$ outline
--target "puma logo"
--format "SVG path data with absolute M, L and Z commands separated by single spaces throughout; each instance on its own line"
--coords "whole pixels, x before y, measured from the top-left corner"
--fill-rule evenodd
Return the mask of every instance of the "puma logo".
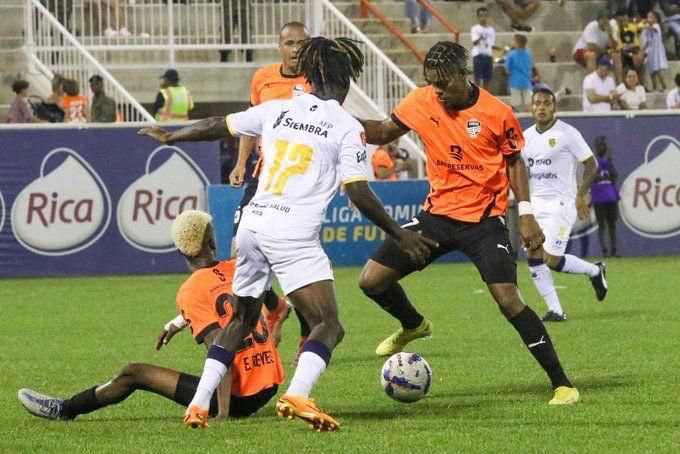
M 538 342 L 527 344 L 527 347 L 530 349 L 537 346 L 542 344 L 546 344 L 546 342 L 544 339 L 545 336 L 541 336 L 540 340 Z
M 497 243 L 497 247 L 502 249 L 506 250 L 507 253 L 510 254 L 509 250 L 509 246 L 503 245 L 499 243 L 498 245 Z
M 429 119 L 437 125 L 438 128 L 439 126 L 439 120 L 432 116 L 430 116 Z

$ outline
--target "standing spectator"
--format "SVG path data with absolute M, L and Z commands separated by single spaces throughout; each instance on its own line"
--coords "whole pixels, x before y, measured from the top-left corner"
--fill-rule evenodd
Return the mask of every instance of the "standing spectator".
M 618 103 L 622 110 L 642 110 L 647 108 L 646 101 L 646 93 L 644 87 L 638 83 L 638 77 L 636 71 L 632 69 L 628 69 L 624 82 L 617 86 L 616 90 L 619 95 Z
M 645 27 L 645 23 L 636 16 L 631 20 L 625 10 L 617 15 L 617 33 L 612 26 L 612 31 L 615 38 L 618 38 L 621 50 L 622 66 L 634 68 L 638 75 L 638 80 L 644 84 L 644 67 L 645 55 L 642 49 L 642 32 Z
M 104 91 L 104 87 L 103 78 L 99 75 L 93 75 L 89 80 L 91 90 L 93 94 L 91 105 L 91 121 L 98 123 L 110 123 L 115 122 L 117 117 L 116 104 L 114 100 L 106 95 Z
M 37 118 L 26 101 L 28 94 L 29 83 L 24 80 L 16 80 L 12 85 L 12 89 L 16 96 L 11 105 L 9 110 L 8 123 L 39 123 L 44 121 Z
M 586 68 L 586 73 L 589 74 L 595 71 L 598 58 L 611 54 L 614 62 L 615 72 L 615 77 L 618 84 L 622 81 L 622 68 L 621 55 L 617 48 L 617 40 L 612 33 L 611 26 L 608 21 L 610 14 L 607 10 L 600 10 L 597 14 L 597 20 L 593 21 L 587 24 L 582 35 L 574 46 L 573 53 L 573 59 L 582 66 Z
M 676 87 L 668 93 L 666 100 L 666 104 L 668 109 L 680 109 L 680 73 L 677 73 L 674 80 L 676 85 Z
M 493 26 L 488 25 L 489 13 L 488 8 L 484 7 L 479 7 L 476 12 L 478 23 L 471 27 L 471 37 L 473 44 L 472 53 L 475 84 L 482 87 L 488 91 L 489 85 L 492 78 L 493 66 L 493 50 L 498 49 L 495 45 L 495 30 Z
M 373 154 L 371 161 L 373 169 L 374 176 L 376 180 L 387 181 L 395 181 L 401 178 L 401 173 L 413 169 L 413 163 L 408 156 L 408 154 L 398 148 L 398 140 L 390 143 L 383 147 L 377 148 Z
M 411 25 L 411 33 L 426 33 L 432 18 L 432 14 L 430 10 L 424 6 L 420 4 L 418 0 L 396 0 L 405 2 L 405 14 L 410 19 Z M 427 0 L 429 4 L 431 0 Z
M 108 38 L 125 37 L 131 36 L 131 34 L 128 30 L 126 24 L 126 16 L 118 0 L 103 0 L 106 4 L 107 9 L 106 14 L 102 14 L 102 0 L 89 0 L 91 7 L 95 8 L 98 12 L 93 17 L 101 24 L 106 22 L 106 28 L 104 31 L 104 36 Z
M 519 34 L 515 34 L 513 44 L 513 49 L 508 52 L 504 65 L 505 70 L 509 77 L 510 101 L 511 106 L 517 111 L 522 110 L 527 110 L 531 102 L 532 89 L 531 74 L 531 69 L 533 65 L 533 59 L 529 51 L 526 50 L 527 40 L 526 36 Z
M 250 27 L 249 0 L 222 0 L 223 16 L 222 25 L 225 42 L 231 44 L 237 44 L 235 37 L 239 36 L 238 44 L 246 45 L 250 43 Z M 220 50 L 220 62 L 227 62 L 232 50 Z M 253 50 L 249 49 L 245 51 L 245 58 L 246 62 L 253 62 Z M 235 31 L 236 26 L 239 30 L 237 35 Z
M 188 112 L 194 108 L 194 103 L 187 88 L 179 84 L 180 79 L 177 70 L 173 69 L 168 69 L 161 77 L 162 81 L 160 85 L 161 89 L 158 94 L 152 109 L 152 113 L 157 121 L 171 122 L 184 121 L 189 120 Z
M 64 122 L 69 123 L 81 123 L 89 121 L 89 101 L 80 91 L 78 81 L 71 79 L 66 79 L 63 84 L 65 94 L 61 106 L 65 113 L 65 117 Z
M 531 32 L 535 29 L 526 22 L 536 11 L 540 7 L 541 0 L 496 0 L 497 3 L 501 5 L 504 12 L 511 20 L 511 26 L 514 30 L 526 32 Z
M 600 57 L 597 62 L 596 70 L 585 77 L 583 83 L 583 112 L 598 112 L 611 111 L 612 105 L 616 103 L 619 97 L 614 80 L 609 76 L 609 72 L 612 66 L 611 60 L 607 57 Z
M 607 257 L 611 250 L 611 257 L 618 257 L 617 249 L 616 223 L 618 216 L 618 203 L 620 196 L 616 187 L 616 183 L 618 176 L 616 169 L 612 161 L 611 152 L 604 136 L 598 136 L 595 140 L 595 149 L 598 166 L 597 174 L 591 187 L 591 198 L 598 225 L 598 237 L 603 257 Z M 608 231 L 609 237 L 609 247 L 607 247 L 605 236 Z
M 666 18 L 665 20 L 669 31 L 674 36 L 675 52 L 675 57 L 676 59 L 680 58 L 680 0 L 657 0 Z
M 64 25 L 67 29 L 71 30 L 68 22 L 71 16 L 73 9 L 73 0 L 40 0 L 41 3 L 48 9 L 50 13 L 54 15 L 56 19 Z
M 650 11 L 647 15 L 647 27 L 643 32 L 643 44 L 646 55 L 646 71 L 651 77 L 653 90 L 657 91 L 657 81 L 660 83 L 662 92 L 667 89 L 662 72 L 668 69 L 668 62 L 663 42 L 661 29 L 659 24 L 660 20 L 659 14 L 655 11 Z
M 45 102 L 49 104 L 54 104 L 58 106 L 61 106 L 64 96 L 64 92 L 63 85 L 66 79 L 62 75 L 58 73 L 54 73 L 53 77 L 51 81 L 52 93 Z

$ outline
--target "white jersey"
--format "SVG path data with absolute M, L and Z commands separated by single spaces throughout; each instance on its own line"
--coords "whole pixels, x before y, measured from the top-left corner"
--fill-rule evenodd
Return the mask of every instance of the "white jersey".
M 522 156 L 527 165 L 531 198 L 554 200 L 561 200 L 574 205 L 577 192 L 576 173 L 576 163 L 585 161 L 594 155 L 580 133 L 572 126 L 558 119 L 552 127 L 542 133 L 538 132 L 535 124 L 523 132 L 526 144 L 522 152 Z
M 309 239 L 317 237 L 328 205 L 342 183 L 368 179 L 364 130 L 360 123 L 345 111 L 336 100 L 322 100 L 311 94 L 304 94 L 289 100 L 273 100 L 251 108 L 246 111 L 228 115 L 226 121 L 230 132 L 235 135 L 261 136 L 263 165 L 256 194 L 248 205 L 244 207 L 240 226 L 279 239 Z

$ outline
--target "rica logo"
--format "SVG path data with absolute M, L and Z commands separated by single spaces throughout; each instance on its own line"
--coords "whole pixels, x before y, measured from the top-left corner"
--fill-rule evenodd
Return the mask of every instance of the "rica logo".
M 111 217 L 111 200 L 107 189 L 99 176 L 89 163 L 73 150 L 66 148 L 57 148 L 48 153 L 43 160 L 38 178 L 23 189 L 16 198 L 12 208 L 11 222 L 15 237 L 22 246 L 35 253 L 48 256 L 61 256 L 75 253 L 87 248 L 98 240 L 108 227 Z
M 118 228 L 125 240 L 134 247 L 147 252 L 158 253 L 175 251 L 170 231 L 173 220 L 184 211 L 194 209 L 205 210 L 205 194 L 209 180 L 195 162 L 182 150 L 175 146 L 161 146 L 153 151 L 147 159 L 145 173 L 128 187 L 121 197 L 117 207 Z M 152 170 L 153 160 L 162 162 Z M 163 154 L 166 160 L 160 159 Z

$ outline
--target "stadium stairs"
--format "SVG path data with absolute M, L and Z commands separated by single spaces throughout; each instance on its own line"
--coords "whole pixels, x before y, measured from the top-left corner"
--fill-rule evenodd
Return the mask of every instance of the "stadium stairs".
M 9 107 L 15 96 L 11 89 L 12 82 L 20 75 L 25 75 L 27 66 L 26 61 L 25 54 L 22 48 L 23 44 L 23 8 L 21 0 L 0 0 L 0 14 L 3 19 L 3 24 L 0 28 L 0 80 L 2 84 L 2 90 L 0 90 L 0 121 L 4 121 L 7 118 Z

